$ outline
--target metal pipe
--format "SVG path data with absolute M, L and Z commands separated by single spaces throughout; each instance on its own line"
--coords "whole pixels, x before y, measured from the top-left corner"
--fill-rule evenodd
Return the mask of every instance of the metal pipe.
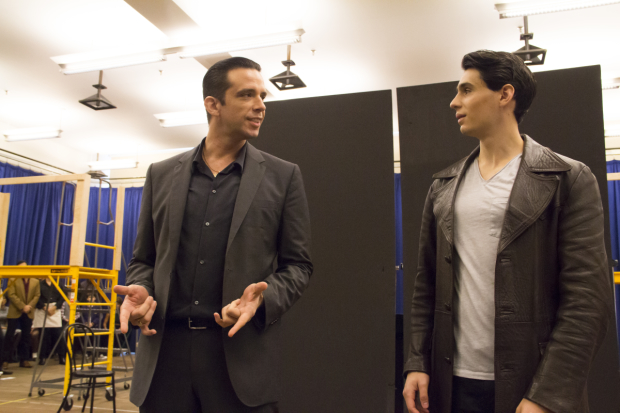
M 98 203 L 97 211 L 96 230 L 96 239 L 95 244 L 99 244 L 99 231 L 100 217 L 101 195 L 102 185 L 102 181 L 103 180 L 99 179 Z M 98 249 L 95 249 L 95 254 L 94 267 L 97 268 L 98 258 Z
M 60 204 L 58 220 L 56 239 L 55 246 L 53 265 L 57 265 L 57 257 L 59 245 L 59 241 L 62 217 L 65 190 L 66 182 L 63 182 L 62 185 Z

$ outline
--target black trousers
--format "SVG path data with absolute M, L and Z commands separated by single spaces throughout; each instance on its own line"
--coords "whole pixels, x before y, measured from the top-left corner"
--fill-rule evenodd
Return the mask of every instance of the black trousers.
M 11 319 L 7 319 L 7 329 L 4 346 L 4 361 L 10 361 L 15 339 L 15 332 L 18 326 L 21 328 L 21 338 L 17 349 L 19 361 L 25 361 L 31 359 L 31 335 L 32 321 L 27 314 L 22 313 L 19 318 Z
M 38 356 L 41 358 L 48 358 L 52 356 L 51 351 L 56 343 L 62 337 L 63 327 L 55 327 L 53 328 L 46 328 L 43 336 L 43 340 L 41 344 L 41 354 Z M 66 346 L 64 340 L 60 340 L 56 349 L 56 354 L 60 357 L 58 358 L 64 359 L 66 354 Z
M 452 413 L 493 413 L 495 409 L 495 382 L 492 380 L 479 380 L 453 376 L 452 405 Z
M 167 322 L 155 371 L 150 388 L 144 403 L 140 408 L 140 413 L 278 413 L 277 403 L 255 407 L 245 406 L 238 398 L 232 386 L 228 373 L 223 346 L 222 333 L 220 327 L 201 330 L 189 330 L 187 322 L 181 323 Z

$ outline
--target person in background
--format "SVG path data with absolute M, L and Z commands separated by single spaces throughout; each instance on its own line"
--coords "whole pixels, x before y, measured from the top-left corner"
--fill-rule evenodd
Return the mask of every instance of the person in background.
M 64 304 L 64 299 L 58 290 L 52 283 L 48 276 L 40 280 L 40 286 L 41 296 L 36 306 L 37 310 L 35 317 L 35 324 L 39 324 L 37 329 L 41 330 L 44 318 L 45 320 L 45 331 L 41 345 L 41 354 L 39 354 L 39 364 L 44 364 L 56 342 L 58 342 L 56 349 L 60 365 L 65 363 L 66 346 L 64 340 L 59 340 L 63 331 L 62 326 L 62 316 L 59 309 Z
M 451 105 L 462 134 L 478 139 L 480 144 L 470 155 L 435 175 L 425 203 L 421 229 L 418 265 L 411 311 L 411 343 L 408 360 L 404 367 L 406 382 L 403 394 L 410 412 L 457 413 L 544 413 L 589 412 L 586 383 L 593 360 L 605 336 L 613 310 L 609 263 L 604 242 L 604 213 L 596 177 L 585 164 L 551 151 L 519 131 L 519 125 L 536 95 L 536 80 L 525 63 L 512 53 L 482 50 L 464 55 L 461 66 L 464 71 Z
M 5 375 L 9 375 L 13 373 L 12 371 L 5 369 L 4 368 L 4 333 L 1 327 L 0 328 L 0 376 Z M 5 294 L 0 301 L 0 309 L 4 310 L 4 306 L 5 307 L 7 303 Z
M 40 288 L 38 280 L 27 278 L 17 278 L 8 289 L 7 294 L 10 301 L 8 316 L 8 324 L 4 348 L 4 363 L 3 368 L 8 366 L 14 342 L 15 332 L 19 324 L 22 332 L 20 341 L 18 345 L 18 352 L 19 366 L 25 368 L 31 368 L 29 361 L 31 354 L 30 348 L 31 344 L 31 339 L 30 334 L 36 305 L 40 296 Z M 27 266 L 26 261 L 18 261 L 18 266 Z

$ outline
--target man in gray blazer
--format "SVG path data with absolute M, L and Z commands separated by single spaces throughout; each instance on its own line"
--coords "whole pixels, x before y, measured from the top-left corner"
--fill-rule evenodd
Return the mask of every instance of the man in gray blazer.
M 245 58 L 235 57 L 218 62 L 209 69 L 203 80 L 203 96 L 209 122 L 208 136 L 195 149 L 150 166 L 146 177 L 134 253 L 127 273 L 127 286 L 117 286 L 114 291 L 126 296 L 120 314 L 122 332 L 127 330 L 128 322 L 140 327 L 142 334 L 139 345 L 130 400 L 144 412 L 278 412 L 279 374 L 280 317 L 295 303 L 307 286 L 313 269 L 310 257 L 310 228 L 308 207 L 299 167 L 256 149 L 246 141 L 257 136 L 265 115 L 264 99 L 267 92 L 257 63 Z

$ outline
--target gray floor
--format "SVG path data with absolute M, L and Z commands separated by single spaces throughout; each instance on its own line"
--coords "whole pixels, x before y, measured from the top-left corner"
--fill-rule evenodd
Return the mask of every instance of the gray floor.
M 33 391 L 33 397 L 28 397 L 29 390 L 32 377 L 32 369 L 20 368 L 16 362 L 8 367 L 14 374 L 0 376 L 0 413 L 29 413 L 56 412 L 62 400 L 62 390 L 46 389 L 43 397 L 38 396 L 36 387 Z M 138 408 L 129 401 L 129 390 L 123 390 L 123 382 L 116 386 L 117 393 L 116 412 L 138 412 Z M 94 412 L 112 412 L 112 402 L 106 400 L 104 388 L 98 388 L 95 393 L 94 406 Z M 46 368 L 42 380 L 64 377 L 64 366 L 58 365 L 54 360 Z M 80 412 L 83 401 L 77 401 L 78 392 L 73 392 L 74 407 L 69 412 Z M 116 371 L 116 379 L 125 378 L 125 372 Z M 121 358 L 115 358 L 114 365 L 123 365 Z M 87 404 L 86 413 L 90 409 L 90 399 Z M 131 375 L 131 371 L 126 374 Z

